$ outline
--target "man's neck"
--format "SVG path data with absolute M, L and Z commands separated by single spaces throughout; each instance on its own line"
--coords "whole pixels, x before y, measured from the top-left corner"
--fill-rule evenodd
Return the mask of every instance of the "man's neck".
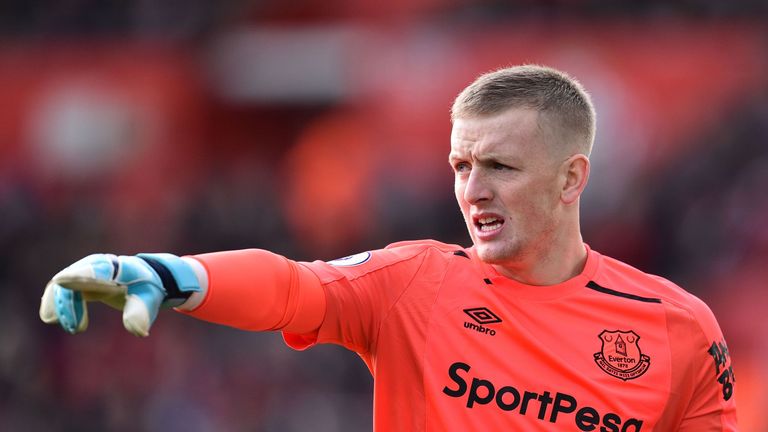
M 530 254 L 517 263 L 494 264 L 493 266 L 499 274 L 527 285 L 542 286 L 555 285 L 566 281 L 576 276 L 582 272 L 585 266 L 587 258 L 587 250 L 580 235 L 566 245 L 544 251 L 536 252 Z

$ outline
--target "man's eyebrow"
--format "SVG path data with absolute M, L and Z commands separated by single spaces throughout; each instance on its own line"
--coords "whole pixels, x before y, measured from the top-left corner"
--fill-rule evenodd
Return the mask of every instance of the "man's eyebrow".
M 478 155 L 474 158 L 478 161 L 482 163 L 489 163 L 498 162 L 507 164 L 512 163 L 517 163 L 517 159 L 514 156 L 505 154 L 497 153 L 493 153 L 491 154 L 486 154 Z

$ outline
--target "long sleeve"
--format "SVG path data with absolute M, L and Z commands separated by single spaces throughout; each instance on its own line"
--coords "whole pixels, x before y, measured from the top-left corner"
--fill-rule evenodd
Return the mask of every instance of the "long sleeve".
M 199 306 L 190 311 L 180 311 L 199 319 L 246 330 L 282 330 L 300 333 L 312 332 L 321 326 L 326 307 L 325 294 L 317 276 L 303 265 L 268 251 L 257 249 L 247 249 L 191 256 L 203 265 L 207 274 L 208 286 L 205 297 Z

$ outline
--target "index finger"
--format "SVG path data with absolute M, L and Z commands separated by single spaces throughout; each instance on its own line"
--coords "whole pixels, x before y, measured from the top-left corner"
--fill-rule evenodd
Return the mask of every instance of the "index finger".
M 50 282 L 60 285 L 65 288 L 86 293 L 90 293 L 98 295 L 110 296 L 122 294 L 126 294 L 127 286 L 116 282 L 112 280 L 99 279 L 77 275 L 60 274 L 54 277 Z

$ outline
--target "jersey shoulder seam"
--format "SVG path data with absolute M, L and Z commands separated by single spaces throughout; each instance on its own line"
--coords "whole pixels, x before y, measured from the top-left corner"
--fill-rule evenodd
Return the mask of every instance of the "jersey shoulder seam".
M 370 274 L 418 257 L 423 255 L 432 250 L 436 250 L 442 253 L 449 253 L 454 251 L 449 247 L 454 247 L 463 250 L 459 245 L 450 245 L 431 240 L 428 241 L 407 241 L 391 244 L 383 249 L 379 249 L 379 251 L 385 251 L 403 246 L 420 244 L 425 246 L 417 250 L 412 254 L 395 259 L 390 262 L 384 263 L 352 277 L 341 275 L 331 280 L 332 283 L 345 278 L 349 280 L 355 280 L 366 276 Z M 446 247 L 439 247 L 441 245 Z M 420 263 L 419 268 L 422 267 Z
M 417 254 L 409 258 L 414 258 L 417 256 L 421 256 L 422 261 L 414 272 L 411 278 L 404 288 L 400 292 L 385 313 L 383 314 L 376 331 L 375 341 L 378 344 L 381 329 L 389 317 L 391 313 L 397 306 L 402 298 L 410 289 L 413 285 L 421 269 L 426 261 L 426 256 L 428 252 L 435 249 L 441 252 L 446 252 L 434 246 L 430 245 Z M 441 286 L 448 272 L 443 272 L 443 275 L 440 284 Z

